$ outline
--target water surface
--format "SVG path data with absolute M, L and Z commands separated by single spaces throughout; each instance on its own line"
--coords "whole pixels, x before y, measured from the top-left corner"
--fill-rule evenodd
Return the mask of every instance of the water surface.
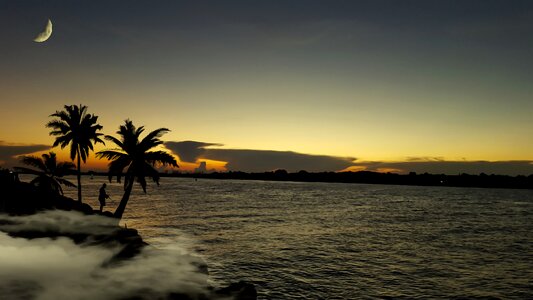
M 497 297 L 507 299 L 533 299 L 533 191 L 523 190 L 373 185 L 330 183 L 308 183 L 194 179 L 186 178 L 163 178 L 160 186 L 150 185 L 146 196 L 136 187 L 129 203 L 123 221 L 129 227 L 136 227 L 149 243 L 162 247 L 170 247 L 174 244 L 185 245 L 205 259 L 209 265 L 213 285 L 223 285 L 240 280 L 255 282 L 261 299 L 348 299 L 392 297 L 407 298 Z M 84 180 L 85 201 L 97 209 L 97 189 L 105 180 L 102 176 L 90 180 L 87 176 Z M 108 186 L 110 209 L 115 207 L 122 193 L 122 185 L 114 183 Z M 76 197 L 76 190 L 68 190 L 71 196 Z

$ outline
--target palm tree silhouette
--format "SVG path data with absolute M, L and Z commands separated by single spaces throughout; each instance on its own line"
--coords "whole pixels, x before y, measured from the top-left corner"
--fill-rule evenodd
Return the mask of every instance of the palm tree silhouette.
M 168 153 L 163 151 L 148 151 L 164 142 L 159 139 L 165 133 L 170 131 L 166 128 L 160 128 L 149 133 L 141 140 L 139 140 L 140 135 L 144 130 L 144 126 L 136 128 L 130 120 L 125 120 L 125 124 L 120 126 L 116 133 L 121 136 L 120 140 L 112 136 L 106 135 L 105 139 L 113 142 L 120 148 L 101 151 L 96 153 L 96 157 L 109 159 L 109 181 L 113 176 L 117 176 L 117 182 L 121 181 L 123 170 L 127 168 L 124 177 L 124 194 L 114 214 L 116 218 L 121 219 L 127 204 L 135 181 L 139 183 L 146 194 L 146 176 L 152 179 L 159 186 L 159 173 L 154 167 L 158 165 L 179 167 L 174 157 Z
M 77 157 L 77 172 L 78 194 L 78 201 L 82 202 L 81 183 L 81 161 L 85 162 L 89 154 L 89 150 L 93 150 L 93 142 L 105 144 L 99 137 L 104 134 L 96 132 L 102 129 L 101 125 L 97 124 L 97 115 L 87 114 L 87 106 L 81 105 L 65 105 L 63 111 L 57 111 L 49 116 L 59 118 L 53 120 L 46 124 L 46 127 L 54 129 L 49 134 L 56 137 L 53 147 L 60 145 L 62 149 L 70 144 L 70 158 L 74 161 Z
M 16 170 L 22 172 L 37 175 L 30 183 L 37 186 L 43 190 L 63 195 L 63 190 L 61 184 L 70 187 L 77 187 L 73 183 L 65 179 L 61 178 L 65 175 L 73 173 L 75 166 L 72 162 L 63 162 L 57 163 L 56 155 L 53 151 L 48 154 L 43 154 L 41 158 L 34 156 L 22 156 L 21 161 L 25 164 L 37 168 L 38 170 L 22 167 L 15 167 Z

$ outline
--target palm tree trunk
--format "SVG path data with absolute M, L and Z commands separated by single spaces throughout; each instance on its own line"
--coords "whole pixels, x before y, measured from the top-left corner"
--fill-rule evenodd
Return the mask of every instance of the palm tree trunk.
M 130 179 L 127 186 L 126 186 L 124 194 L 121 200 L 119 205 L 115 211 L 114 213 L 114 217 L 120 220 L 121 219 L 124 212 L 130 196 L 133 187 L 134 181 L 132 178 L 131 181 Z
M 77 174 L 78 192 L 78 200 L 81 204 L 82 200 L 82 196 L 81 183 L 81 161 L 79 147 L 77 150 L 77 156 L 78 158 L 77 163 L 77 167 L 78 171 Z

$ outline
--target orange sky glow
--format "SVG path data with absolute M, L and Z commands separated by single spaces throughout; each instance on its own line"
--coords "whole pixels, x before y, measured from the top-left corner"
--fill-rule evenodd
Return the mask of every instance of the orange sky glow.
M 443 2 L 438 7 L 419 5 L 413 8 L 437 17 L 428 18 L 397 8 L 406 4 L 395 4 L 387 10 L 371 1 L 364 5 L 358 2 L 324 3 L 325 10 L 295 9 L 300 6 L 284 5 L 282 10 L 266 1 L 264 9 L 217 4 L 217 9 L 205 11 L 192 4 L 170 2 L 147 11 L 140 2 L 130 4 L 131 9 L 124 10 L 121 4 L 104 4 L 52 5 L 38 4 L 30 11 L 23 2 L 15 1 L 0 12 L 5 25 L 0 27 L 0 33 L 7 42 L 0 44 L 0 105 L 2 109 L 0 141 L 0 161 L 10 159 L 6 145 L 51 145 L 53 141 L 45 124 L 51 120 L 50 115 L 65 105 L 80 104 L 88 106 L 88 113 L 96 114 L 105 134 L 113 135 L 126 118 L 149 131 L 163 127 L 172 130 L 161 138 L 168 142 L 194 141 L 214 145 L 210 156 L 195 156 L 195 160 L 180 163 L 182 172 L 195 170 L 201 160 L 207 160 L 207 170 L 223 171 L 242 166 L 244 155 L 272 155 L 287 159 L 291 155 L 329 171 L 353 170 L 398 171 L 414 165 L 399 162 L 456 163 L 458 173 L 464 164 L 481 162 L 524 166 L 516 174 L 527 173 L 533 158 L 533 110 L 531 74 L 533 50 L 531 16 L 518 6 L 505 6 L 493 14 L 486 14 L 474 4 L 449 5 Z M 54 33 L 45 43 L 36 43 L 31 40 L 51 15 L 54 23 Z M 92 153 L 84 169 L 104 170 L 107 162 L 97 160 Z M 468 14 L 463 14 L 462 5 L 476 7 Z M 54 148 L 62 159 L 68 158 L 60 149 Z M 269 164 L 266 171 L 284 166 Z M 264 166 L 264 159 L 257 156 L 258 165 Z

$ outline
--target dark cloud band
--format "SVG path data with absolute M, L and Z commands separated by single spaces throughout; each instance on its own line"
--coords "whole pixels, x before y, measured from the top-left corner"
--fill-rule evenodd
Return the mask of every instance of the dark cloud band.
M 11 166 L 17 163 L 16 157 L 20 155 L 30 154 L 36 152 L 45 150 L 51 147 L 48 145 L 36 144 L 38 145 L 16 145 L 10 144 L 0 141 L 0 165 L 5 166 Z
M 520 175 L 526 175 L 533 174 L 533 161 L 524 160 L 520 161 L 445 161 L 438 158 L 424 161 L 419 159 L 402 162 L 359 162 L 354 165 L 364 167 L 369 171 L 378 171 L 386 169 L 398 170 L 402 173 L 412 172 L 421 173 L 454 175 L 464 173 L 476 175 L 482 173 L 488 174 L 509 175 L 513 176 Z
M 222 146 L 222 144 L 212 143 L 208 143 L 193 141 L 183 141 L 179 142 L 166 142 L 165 145 L 168 149 L 172 150 L 175 154 L 179 156 L 180 160 L 184 162 L 195 163 L 198 158 L 205 154 L 206 150 L 208 150 L 204 148 L 211 146 Z
M 183 142 L 166 142 L 165 146 L 174 153 L 179 156 L 181 161 L 194 163 L 200 158 L 227 162 L 226 169 L 234 171 L 261 172 L 282 169 L 293 172 L 301 170 L 305 170 L 313 172 L 324 171 L 338 171 L 352 166 L 356 158 L 350 157 L 341 157 L 321 155 L 313 155 L 287 151 L 260 150 L 240 149 L 227 149 L 207 148 L 211 146 L 221 146 L 221 144 L 197 142 L 191 141 L 185 141 Z
M 285 169 L 292 173 L 301 170 L 306 170 L 311 172 L 338 171 L 354 166 L 365 170 L 378 172 L 389 171 L 400 173 L 406 173 L 411 172 L 422 173 L 456 175 L 461 173 L 474 174 L 484 173 L 489 174 L 509 175 L 513 176 L 533 174 L 533 161 L 526 160 L 516 161 L 448 161 L 441 157 L 408 157 L 405 161 L 395 162 L 383 162 L 379 161 L 369 162 L 356 162 L 354 157 L 341 157 L 321 155 L 312 155 L 286 151 L 255 150 L 245 149 L 228 149 L 210 148 L 214 146 L 222 146 L 222 144 L 191 141 L 166 142 L 165 146 L 179 156 L 181 161 L 195 163 L 199 159 L 207 159 L 227 162 L 226 169 L 234 171 L 257 172 L 271 171 L 277 169 Z

